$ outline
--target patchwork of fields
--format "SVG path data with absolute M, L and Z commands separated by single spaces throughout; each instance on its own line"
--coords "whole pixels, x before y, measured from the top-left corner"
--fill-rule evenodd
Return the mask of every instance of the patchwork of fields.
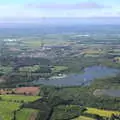
M 97 115 L 102 117 L 109 118 L 113 115 L 112 114 L 116 115 L 120 115 L 120 112 L 118 111 L 111 111 L 99 109 L 93 108 L 86 108 L 88 109 L 84 112 L 83 116 L 78 117 L 72 120 L 94 120 L 96 119 L 92 117 L 95 115 Z M 87 118 L 86 113 L 90 115 L 88 116 L 92 116 L 90 117 L 88 117 Z M 84 116 L 84 114 L 85 114 L 85 115 Z
M 20 103 L 10 102 L 4 101 L 0 101 L 0 117 L 4 120 L 12 120 L 14 116 L 13 111 L 17 110 L 17 108 L 18 110 L 21 104 Z
M 4 67 L 6 66 L 1 66 L 0 64 L 0 74 L 3 74 L 8 73 L 12 71 L 12 67 L 8 66 Z
M 114 111 L 102 110 L 94 108 L 87 108 L 87 109 L 86 113 L 99 115 L 100 116 L 107 117 L 111 117 L 112 114 L 119 115 L 120 115 L 120 112 L 116 111 Z
M 32 117 L 34 117 L 35 118 L 37 114 L 37 110 L 31 109 L 21 108 L 21 106 L 23 103 L 23 102 L 27 103 L 25 102 L 32 102 L 40 98 L 39 96 L 31 96 L 15 95 L 0 95 L 0 100 L 1 98 L 0 105 L 0 118 L 3 120 L 13 120 L 11 119 L 16 118 L 16 120 L 28 120 Z

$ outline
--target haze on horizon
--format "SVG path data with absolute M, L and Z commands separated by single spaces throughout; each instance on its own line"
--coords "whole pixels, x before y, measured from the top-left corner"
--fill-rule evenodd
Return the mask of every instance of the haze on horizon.
M 119 8 L 120 4 L 120 0 L 95 0 L 62 0 L 58 1 L 54 0 L 19 0 L 21 1 L 15 0 L 4 0 L 0 1 L 0 25 L 2 26 L 6 25 L 23 23 L 27 24 L 31 23 L 36 24 L 48 24 L 61 23 L 61 24 L 66 22 L 67 23 L 92 23 L 108 23 L 113 24 L 111 23 L 119 24 L 120 18 L 120 10 Z

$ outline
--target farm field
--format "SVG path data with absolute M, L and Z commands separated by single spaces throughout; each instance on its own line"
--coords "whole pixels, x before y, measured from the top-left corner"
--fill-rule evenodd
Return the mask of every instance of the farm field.
M 13 117 L 13 111 L 17 110 L 18 108 L 19 110 L 19 106 L 22 104 L 18 103 L 12 102 L 3 101 L 0 101 L 0 118 L 4 120 L 11 120 Z
M 64 66 L 54 66 L 52 69 L 52 71 L 53 73 L 62 71 L 68 69 L 68 67 Z
M 9 67 L 1 66 L 0 67 L 0 73 L 4 73 L 2 74 L 7 73 L 8 73 L 12 71 L 12 67 L 7 66 Z
M 31 96 L 17 95 L 0 95 L 1 99 L 5 101 L 11 101 L 9 100 L 16 101 L 14 100 L 18 101 L 31 102 L 32 102 L 40 98 L 40 96 Z
M 94 108 L 87 108 L 87 109 L 86 113 L 99 115 L 100 116 L 107 117 L 111 117 L 112 114 L 119 115 L 120 113 L 119 111 L 114 111 L 102 110 Z
M 37 111 L 37 110 L 32 109 L 22 108 L 20 109 L 20 105 L 21 107 L 22 103 L 21 101 L 28 102 L 32 102 L 40 98 L 41 97 L 35 96 L 30 96 L 14 95 L 0 95 L 1 100 L 0 103 L 0 118 L 3 120 L 12 120 L 14 116 L 14 111 L 17 111 L 16 113 L 16 120 L 29 120 L 29 118 L 34 117 L 32 118 L 36 117 Z M 19 109 L 21 110 L 19 111 L 16 110 L 20 110 Z
M 112 115 L 112 114 L 117 115 L 119 115 L 120 113 L 119 111 L 114 111 L 102 110 L 94 108 L 88 108 L 86 109 L 88 110 L 83 113 L 88 113 L 92 115 L 98 115 L 104 117 L 110 118 Z M 78 117 L 72 120 L 96 120 L 90 117 L 82 116 L 81 116 L 79 117 Z
M 17 26 L 13 29 L 11 29 L 12 25 L 9 30 L 6 24 L 6 30 L 1 27 L 0 38 L 0 120 L 99 120 L 113 120 L 117 119 L 120 120 L 120 51 L 120 26 L 116 25 L 92 25 L 86 25 L 78 24 L 78 20 L 72 19 L 73 22 L 76 21 L 75 24 L 70 24 L 68 25 L 53 23 L 51 18 L 49 23 L 47 18 L 39 20 L 45 21 L 48 25 L 43 24 L 36 26 L 38 24 L 24 26 L 21 24 L 20 29 L 16 28 Z M 59 21 L 63 23 L 63 20 L 55 19 L 58 23 Z M 80 21 L 86 22 L 88 21 L 82 19 Z M 101 23 L 103 23 L 104 20 L 100 19 Z M 96 17 L 95 20 L 100 21 Z M 89 20 L 88 23 L 92 24 Z
M 53 37 L 51 40 L 45 39 L 47 40 L 32 40 L 34 39 L 30 40 L 31 39 L 24 41 L 23 40 L 23 44 L 27 45 L 26 46 L 34 48 L 35 47 L 40 47 L 43 43 L 47 46 L 49 46 L 54 45 L 52 46 L 57 45 L 64 45 L 68 43 L 63 40 L 57 41 L 55 40 L 57 39 L 53 40 Z
M 95 119 L 83 116 L 81 116 L 79 117 L 72 120 L 95 120 Z
M 28 41 L 24 41 L 24 44 L 30 47 L 40 47 L 41 45 L 41 41 L 34 40 L 30 40 Z
M 21 88 L 16 88 L 15 91 L 16 94 L 27 94 L 25 95 L 29 94 L 27 95 L 33 95 L 34 96 L 38 95 L 38 94 L 40 91 L 39 87 L 19 87 Z
M 35 72 L 40 69 L 40 66 L 38 65 L 33 65 L 35 66 L 31 66 L 23 67 L 19 68 L 19 71 L 22 72 Z
M 33 65 L 35 66 L 28 66 L 19 68 L 19 72 L 35 72 L 40 70 L 42 68 L 38 65 Z M 60 72 L 69 68 L 65 66 L 55 66 L 51 69 L 53 73 L 58 72 Z
M 29 120 L 30 118 L 33 119 L 30 117 L 37 117 L 35 116 L 37 112 L 36 110 L 23 108 L 23 109 L 17 112 L 16 115 L 16 119 L 19 120 Z M 33 115 L 32 116 L 32 114 L 33 114 Z
M 104 52 L 99 50 L 95 50 L 87 49 L 89 50 L 84 50 L 84 53 L 90 55 L 91 54 L 93 55 L 98 54 L 96 55 L 100 54 L 103 54 Z

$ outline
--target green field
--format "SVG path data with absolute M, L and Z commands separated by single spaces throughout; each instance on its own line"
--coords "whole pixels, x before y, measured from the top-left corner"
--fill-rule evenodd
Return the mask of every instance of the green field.
M 17 95 L 0 95 L 1 99 L 5 101 L 21 101 L 28 102 L 32 102 L 40 98 L 40 96 L 31 96 Z
M 91 115 L 98 115 L 104 117 L 110 118 L 112 115 L 112 114 L 116 115 L 120 115 L 120 112 L 118 111 L 105 110 L 101 109 L 93 108 L 87 108 L 87 110 L 83 113 L 87 113 Z M 88 117 L 87 117 L 83 115 L 83 116 L 78 117 L 72 120 L 95 120 L 95 119 Z
M 52 37 L 50 40 L 49 40 L 45 39 L 47 40 L 42 40 L 38 39 L 40 40 L 34 40 L 36 39 L 32 40 L 34 39 L 30 40 L 31 39 L 24 41 L 23 40 L 23 44 L 24 44 L 29 47 L 36 48 L 34 47 L 39 47 L 43 44 L 44 44 L 48 46 L 59 45 L 64 45 L 68 43 L 63 40 L 56 41 L 56 38 L 54 41 Z
M 35 66 L 31 66 L 23 67 L 19 68 L 19 71 L 22 72 L 35 72 L 39 70 L 40 68 L 40 66 L 38 65 L 33 65 Z
M 88 118 L 90 117 L 81 116 L 72 120 L 94 120 L 96 119 Z
M 88 49 L 83 51 L 85 53 L 83 54 L 93 55 L 97 55 L 105 53 L 103 52 L 105 51 L 91 49 Z
M 13 111 L 18 109 L 21 104 L 19 103 L 10 102 L 4 101 L 0 101 L 0 118 L 2 118 L 4 120 L 11 120 L 13 117 Z
M 62 71 L 68 69 L 68 67 L 64 66 L 54 66 L 52 69 L 52 71 L 53 73 Z
M 36 65 L 32 66 L 28 66 L 19 68 L 19 72 L 35 72 L 40 70 L 40 66 L 39 65 Z M 51 69 L 53 73 L 60 72 L 69 68 L 65 66 L 55 66 Z M 41 67 L 41 69 L 42 69 L 42 68 Z
M 4 73 L 2 74 L 7 73 L 8 73 L 12 71 L 12 67 L 2 66 L 0 66 L 0 73 Z
M 41 41 L 35 40 L 30 40 L 28 41 L 24 41 L 24 44 L 28 46 L 29 47 L 40 47 L 41 45 Z
M 87 109 L 86 113 L 99 115 L 100 116 L 107 117 L 111 117 L 112 114 L 119 115 L 120 113 L 119 111 L 116 111 L 104 110 L 93 108 L 87 108 Z
M 16 113 L 16 118 L 17 120 L 29 120 L 29 119 L 32 116 L 32 113 L 33 113 L 33 115 L 34 115 L 34 113 L 37 113 L 37 111 L 32 109 L 27 109 L 25 108 L 19 111 Z M 36 117 L 36 116 L 33 116 L 33 117 Z M 35 115 L 37 115 L 35 114 Z
M 21 101 L 27 102 L 31 102 L 36 100 L 40 98 L 39 96 L 30 96 L 14 95 L 0 95 L 1 99 L 0 104 L 0 118 L 3 120 L 12 120 L 14 116 L 14 113 L 13 112 L 19 109 L 22 104 Z M 36 117 L 37 111 L 33 109 L 29 109 L 23 108 L 21 110 L 16 112 L 16 120 L 29 120 L 29 117 L 30 119 L 32 113 L 33 113 L 33 117 Z

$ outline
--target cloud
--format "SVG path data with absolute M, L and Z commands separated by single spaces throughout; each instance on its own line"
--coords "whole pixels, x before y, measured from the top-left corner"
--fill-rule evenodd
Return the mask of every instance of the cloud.
M 98 9 L 107 8 L 109 7 L 101 4 L 99 4 L 95 2 L 80 2 L 82 3 L 70 4 L 33 4 L 35 3 L 31 4 L 27 4 L 27 7 L 31 8 L 35 8 L 48 9 Z
M 32 18 L 41 17 L 42 13 L 40 11 L 32 9 L 27 8 L 23 5 L 13 4 L 2 4 L 4 5 L 0 5 L 0 19 L 6 19 L 4 18 L 8 19 L 9 17 L 9 21 L 11 18 L 17 19 L 16 18 L 22 19 L 21 18 L 27 19 L 28 18 Z
M 71 4 L 56 4 L 38 4 L 34 3 L 30 4 L 0 4 L 0 20 L 5 21 L 31 21 L 29 22 L 34 21 L 33 19 L 41 18 L 45 17 L 46 18 L 58 17 L 58 18 L 62 17 L 63 18 L 76 18 L 93 17 L 110 17 L 108 16 L 116 17 L 120 16 L 119 11 L 117 14 L 116 12 L 120 10 L 115 9 L 117 8 L 112 9 L 108 6 L 101 4 L 99 4 L 95 2 L 79 2 L 81 3 Z M 84 11 L 84 15 L 83 13 Z M 106 9 L 107 8 L 109 9 Z

